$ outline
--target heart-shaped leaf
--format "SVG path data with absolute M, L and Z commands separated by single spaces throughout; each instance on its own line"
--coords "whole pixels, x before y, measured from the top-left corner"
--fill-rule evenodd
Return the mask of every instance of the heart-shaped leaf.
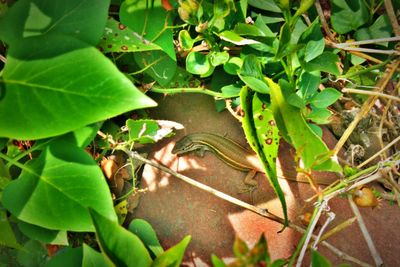
M 56 35 L 47 35 L 28 38 L 10 48 L 2 79 L 0 83 L 4 85 L 0 108 L 0 135 L 20 139 L 37 139 L 62 134 L 89 124 L 132 110 L 156 105 L 156 103 L 144 95 L 106 58 L 96 49 L 72 37 Z M 58 48 L 53 46 L 59 44 Z M 30 49 L 26 50 L 29 45 Z
M 4 190 L 2 200 L 3 204 L 14 216 L 23 221 L 49 229 L 77 231 L 94 231 L 87 207 L 91 207 L 113 221 L 117 221 L 113 207 L 110 192 L 102 172 L 95 162 L 84 150 L 69 143 L 59 142 L 52 142 L 44 148 L 40 156 L 26 163 L 19 178 L 8 184 Z

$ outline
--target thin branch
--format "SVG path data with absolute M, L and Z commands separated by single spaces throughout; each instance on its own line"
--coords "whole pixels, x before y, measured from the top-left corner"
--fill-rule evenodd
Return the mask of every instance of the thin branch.
M 359 112 L 351 123 L 345 131 L 342 136 L 337 143 L 333 151 L 336 156 L 340 150 L 343 146 L 357 125 L 360 121 L 362 119 L 367 115 L 375 104 L 375 103 L 378 98 L 377 96 L 370 96 L 364 103 Z M 387 71 L 383 77 L 378 81 L 377 86 L 379 89 L 375 92 L 382 92 L 389 82 L 400 63 L 400 59 L 396 59 L 393 63 L 389 65 Z
M 395 42 L 400 41 L 400 36 L 397 36 L 395 37 L 381 38 L 364 40 L 360 41 L 349 42 L 341 43 L 336 43 L 335 46 L 342 49 L 342 48 L 360 45 L 367 44 L 372 44 L 385 42 L 389 42 L 393 41 Z
M 394 32 L 396 36 L 400 36 L 400 28 L 397 19 L 396 15 L 393 8 L 392 1 L 390 0 L 384 0 L 384 1 L 386 12 L 388 16 L 392 26 Z
M 380 255 L 375 246 L 362 217 L 357 206 L 354 202 L 351 196 L 352 195 L 348 195 L 348 198 L 350 206 L 357 219 L 360 229 L 363 235 L 368 247 L 375 262 L 376 266 L 383 266 L 383 261 Z
M 360 168 L 364 166 L 380 155 L 380 154 L 388 149 L 392 146 L 399 141 L 400 141 L 400 136 L 399 136 L 393 140 L 393 141 L 388 144 L 383 148 L 377 152 L 372 156 L 368 159 L 357 166 L 356 168 Z
M 358 94 L 371 95 L 379 97 L 381 97 L 393 100 L 397 102 L 400 102 L 400 98 L 395 96 L 390 95 L 378 92 L 362 90 L 358 89 L 347 88 L 343 88 L 342 91 L 342 92 L 347 93 Z
M 150 91 L 158 93 L 170 94 L 187 93 L 200 93 L 212 96 L 215 98 L 220 99 L 224 98 L 222 94 L 218 92 L 207 89 L 203 87 L 199 87 L 191 88 L 190 87 L 184 88 L 164 88 L 152 87 L 150 90 Z

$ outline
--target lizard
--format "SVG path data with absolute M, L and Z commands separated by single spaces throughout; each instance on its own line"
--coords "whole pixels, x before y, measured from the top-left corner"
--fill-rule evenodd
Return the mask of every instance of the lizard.
M 172 153 L 178 156 L 195 151 L 201 158 L 207 150 L 213 153 L 224 162 L 233 168 L 241 171 L 245 171 L 249 172 L 244 181 L 248 186 L 256 186 L 258 182 L 254 180 L 255 173 L 259 172 L 264 173 L 262 165 L 257 155 L 253 152 L 249 150 L 232 140 L 223 136 L 211 133 L 205 133 L 201 132 L 187 135 L 175 143 Z M 308 179 L 303 175 L 298 175 L 294 170 L 278 170 L 278 178 L 299 182 L 309 183 Z M 327 185 L 331 184 L 332 180 L 321 177 L 314 177 L 315 182 L 322 185 Z M 282 168 L 278 162 L 278 169 Z

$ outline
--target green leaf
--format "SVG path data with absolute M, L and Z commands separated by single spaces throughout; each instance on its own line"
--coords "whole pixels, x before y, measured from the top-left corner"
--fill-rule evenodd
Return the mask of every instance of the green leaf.
M 156 50 L 161 50 L 161 47 L 155 44 L 146 41 L 136 32 L 132 30 L 128 27 L 117 21 L 113 18 L 109 16 L 106 26 L 104 30 L 103 36 L 97 46 L 100 50 L 105 53 L 114 52 L 138 52 Z
M 325 108 L 331 105 L 337 101 L 342 95 L 340 92 L 333 88 L 325 88 L 325 89 L 317 94 L 315 94 L 313 98 L 310 101 L 315 107 L 320 108 Z
M 318 137 L 322 138 L 323 136 L 323 132 L 322 128 L 317 125 L 312 123 L 308 123 L 308 125 Z
M 190 52 L 186 58 L 186 68 L 188 72 L 194 74 L 203 75 L 210 71 L 212 68 L 211 64 L 208 57 L 205 55 L 199 52 L 193 51 L 194 52 Z
M 267 37 L 276 38 L 276 33 L 272 32 L 270 28 L 268 27 L 260 14 L 259 14 L 254 24 L 263 34 L 263 36 Z
M 324 108 L 312 108 L 312 112 L 306 116 L 306 119 L 309 119 L 318 124 L 327 124 L 330 122 L 330 118 L 332 115 L 332 114 L 328 109 Z
M 233 75 L 237 75 L 238 71 L 240 70 L 243 64 L 243 62 L 241 58 L 237 57 L 231 57 L 224 65 L 223 67 L 225 71 L 229 74 Z
M 84 148 L 88 146 L 93 140 L 96 136 L 98 131 L 101 127 L 102 126 L 102 122 L 100 122 L 85 126 L 74 131 L 66 134 L 56 139 L 57 140 L 62 140 L 68 142 L 70 142 L 75 145 L 79 147 Z
M 183 50 L 186 51 L 191 50 L 193 46 L 194 42 L 194 41 L 191 37 L 188 31 L 186 30 L 181 30 L 179 33 L 178 37 L 179 43 Z
M 4 246 L 12 248 L 21 248 L 21 246 L 17 241 L 14 233 L 12 229 L 6 213 L 5 211 L 1 210 L 0 211 L 0 246 Z
M 350 1 L 342 0 L 332 0 L 331 4 L 332 8 L 332 12 L 331 19 L 332 26 L 335 31 L 340 34 L 344 34 L 357 29 L 368 21 L 369 17 L 369 12 L 363 0 L 354 0 Z
M 153 120 L 136 120 L 128 119 L 126 122 L 126 126 L 128 127 L 129 133 L 129 140 L 143 144 L 150 143 L 154 143 L 159 140 L 165 136 L 157 136 L 160 129 L 159 125 L 158 125 L 157 121 Z M 167 133 L 169 134 L 173 131 L 172 130 Z
M 4 190 L 2 201 L 4 205 L 14 216 L 23 221 L 49 229 L 77 231 L 94 231 L 87 207 L 92 207 L 111 220 L 117 221 L 108 186 L 100 169 L 88 153 L 70 143 L 60 142 L 53 142 L 44 148 L 40 156 L 26 163 L 19 178 L 8 184 Z
M 318 19 L 316 19 L 309 28 L 308 28 L 304 31 L 300 37 L 299 42 L 300 43 L 305 44 L 304 53 L 304 58 L 305 62 L 308 62 L 314 59 L 323 53 L 323 52 L 325 45 L 324 39 L 322 33 L 320 29 L 320 25 Z
M 224 262 L 223 260 L 219 259 L 216 255 L 212 254 L 211 259 L 213 266 L 214 267 L 227 267 L 227 266 Z
M 5 86 L 5 95 L 0 101 L 0 135 L 20 139 L 33 139 L 44 138 L 65 133 L 95 122 L 132 110 L 156 105 L 156 103 L 144 95 L 133 85 L 131 81 L 118 71 L 114 64 L 102 55 L 97 49 L 71 37 L 57 35 L 51 36 L 45 36 L 28 38 L 10 48 L 1 83 Z M 58 47 L 54 47 L 57 43 Z
M 82 262 L 83 252 L 82 247 L 73 248 L 71 247 L 67 247 L 63 249 L 62 249 L 53 257 L 46 263 L 45 267 L 54 267 L 73 266 L 82 266 Z
M 293 93 L 291 94 L 290 94 L 287 100 L 287 102 L 291 105 L 301 109 L 304 108 L 305 108 L 306 104 L 303 98 L 301 98 L 298 94 L 294 93 Z
M 137 64 L 142 68 L 146 68 L 145 73 L 151 77 L 163 86 L 169 83 L 174 76 L 177 68 L 173 39 L 173 34 L 172 29 L 164 28 L 167 24 L 172 26 L 171 18 L 166 10 L 162 8 L 161 1 L 153 1 L 153 6 L 147 8 L 147 1 L 124 1 L 120 8 L 120 21 L 134 31 L 138 33 L 145 43 L 153 43 L 161 47 L 162 51 L 149 51 L 137 53 L 134 53 L 134 57 Z
M 248 4 L 251 6 L 264 10 L 274 12 L 281 13 L 281 9 L 278 6 L 274 1 L 256 0 L 248 0 Z
M 255 25 L 248 24 L 244 23 L 239 23 L 235 25 L 234 32 L 239 35 L 244 36 L 249 36 L 262 37 L 266 36 L 262 30 L 260 29 Z
M 37 240 L 41 242 L 46 244 L 63 245 L 68 245 L 67 231 L 63 231 L 53 230 L 48 229 L 35 225 L 27 223 L 22 221 L 18 221 L 18 227 L 22 233 L 31 239 Z
M 129 225 L 129 231 L 130 231 L 139 237 L 147 248 L 157 257 L 158 257 L 164 253 L 164 250 L 159 242 L 155 231 L 151 225 L 146 221 L 142 219 L 134 219 Z
M 147 267 L 151 265 L 152 263 L 150 256 L 141 240 L 135 235 L 118 224 L 117 222 L 111 221 L 94 210 L 90 208 L 90 212 L 96 231 L 97 239 L 104 254 L 117 266 Z
M 184 253 L 191 239 L 191 236 L 186 236 L 183 240 L 163 253 L 163 254 L 156 258 L 152 266 L 155 267 L 162 267 L 166 266 L 171 267 L 177 267 L 181 266 L 182 258 L 183 260 Z
M 337 65 L 337 62 L 339 62 L 339 57 L 335 54 L 331 52 L 323 52 L 321 55 L 316 58 L 305 64 L 305 70 L 309 72 L 317 71 L 321 71 L 333 74 L 337 76 L 340 75 L 339 69 Z
M 225 41 L 230 42 L 236 45 L 241 46 L 252 44 L 258 44 L 259 42 L 255 40 L 244 38 L 232 31 L 224 31 L 218 34 L 218 35 L 221 39 Z
M 8 138 L 0 138 L 0 151 L 6 146 L 9 140 Z M 0 173 L 1 175 L 1 171 Z
M 241 91 L 240 96 L 241 106 L 245 114 L 243 118 L 242 124 L 247 140 L 251 147 L 257 154 L 262 164 L 262 166 L 267 176 L 269 182 L 273 188 L 281 203 L 285 221 L 285 227 L 288 223 L 287 207 L 284 195 L 277 179 L 276 168 L 276 159 L 277 149 L 279 142 L 278 131 L 275 125 L 275 120 L 269 107 L 259 97 L 257 93 L 252 93 L 245 85 Z
M 83 248 L 82 267 L 108 267 L 110 266 L 103 255 L 97 251 L 90 247 L 84 243 Z
M 290 42 L 292 36 L 292 32 L 288 23 L 286 23 L 281 27 L 279 37 L 279 43 L 278 50 L 275 57 L 277 58 L 275 59 L 279 59 L 283 57 L 289 53 L 291 49 Z
M 226 51 L 222 51 L 224 52 L 212 52 L 208 54 L 209 60 L 211 64 L 211 65 L 215 67 L 226 63 L 229 59 L 229 53 Z
M 47 256 L 47 252 L 44 247 L 40 242 L 33 240 L 29 240 L 24 244 L 23 248 L 18 250 L 17 255 L 17 260 L 20 265 L 23 266 L 35 267 L 44 266 Z
M 147 1 L 124 1 L 120 8 L 120 12 L 119 14 L 121 22 L 140 35 L 143 39 L 145 43 L 151 42 L 159 46 L 172 60 L 176 61 L 176 56 L 173 41 L 173 34 L 172 29 L 164 28 L 166 23 L 171 26 L 172 24 L 171 16 L 169 16 L 167 11 L 161 6 L 161 1 L 154 1 L 153 6 L 147 6 Z
M 290 85 L 282 79 L 279 84 L 274 83 L 271 79 L 267 78 L 266 79 L 271 90 L 271 108 L 272 110 L 279 129 L 287 140 L 290 143 L 295 147 L 296 151 L 303 161 L 304 167 L 307 171 L 311 169 L 328 171 L 341 172 L 341 167 L 337 162 L 330 158 L 325 159 L 329 154 L 329 150 L 326 145 L 311 129 L 306 122 L 299 109 L 288 104 L 284 92 L 287 92 L 291 90 Z
M 0 21 L 0 38 L 11 46 L 12 46 L 22 41 L 27 38 L 35 36 L 54 34 L 71 36 L 93 46 L 97 44 L 103 32 L 104 27 L 106 23 L 110 1 L 108 0 L 103 1 L 89 0 L 75 0 L 63 1 L 57 0 L 48 2 L 39 0 L 21 0 L 14 4 L 12 7 Z M 28 45 L 26 48 L 30 49 Z
M 312 250 L 311 255 L 311 266 L 314 267 L 331 267 L 332 265 L 325 257 L 315 250 Z
M 299 85 L 299 93 L 302 98 L 308 101 L 317 91 L 321 82 L 320 74 L 319 70 L 314 72 L 303 72 L 300 77 Z
M 358 41 L 363 40 L 374 39 L 391 37 L 393 34 L 393 30 L 389 19 L 387 15 L 380 15 L 371 26 L 359 29 L 355 32 L 355 39 Z M 382 45 L 387 46 L 387 42 L 383 43 L 378 43 L 378 45 Z
M 239 78 L 248 86 L 255 91 L 264 94 L 266 94 L 270 92 L 270 90 L 268 86 L 264 81 L 254 77 L 249 76 L 245 76 L 238 74 Z
M 223 97 L 228 98 L 236 97 L 239 96 L 241 88 L 241 86 L 237 84 L 230 84 L 232 85 L 228 85 L 221 88 L 221 90 Z

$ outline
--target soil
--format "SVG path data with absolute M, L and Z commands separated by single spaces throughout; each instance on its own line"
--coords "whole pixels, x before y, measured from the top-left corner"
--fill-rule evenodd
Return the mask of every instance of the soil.
M 146 166 L 143 173 L 141 188 L 148 188 L 148 192 L 143 195 L 133 217 L 146 219 L 155 229 L 164 248 L 171 247 L 187 235 L 191 235 L 192 239 L 186 253 L 183 266 L 210 266 L 210 258 L 213 253 L 228 262 L 233 256 L 232 247 L 235 236 L 238 236 L 252 247 L 262 234 L 266 235 L 272 259 L 287 258 L 292 254 L 302 235 L 289 228 L 278 234 L 282 228 L 280 224 L 218 198 L 211 194 L 200 190 L 152 167 Z M 209 96 L 194 94 L 168 96 L 154 95 L 159 105 L 152 115 L 153 118 L 176 121 L 184 125 L 185 129 L 178 132 L 176 136 L 159 143 L 153 148 L 150 158 L 170 168 L 241 200 L 260 207 L 266 208 L 271 212 L 282 217 L 281 206 L 264 174 L 258 174 L 256 178 L 259 184 L 258 188 L 251 193 L 243 191 L 245 173 L 232 169 L 209 152 L 202 158 L 192 155 L 177 157 L 170 152 L 176 141 L 187 134 L 197 132 L 209 132 L 224 135 L 246 146 L 246 142 L 240 123 L 226 111 L 219 113 L 215 111 L 214 100 Z M 383 201 L 380 208 L 360 208 L 365 223 L 386 266 L 400 266 L 399 248 L 400 234 L 397 228 L 400 209 Z M 375 265 L 356 221 L 348 228 L 328 239 L 329 243 L 342 251 L 371 265 Z M 290 220 L 301 225 L 299 216 L 307 211 L 312 211 L 312 203 L 305 203 L 306 199 L 312 196 L 313 192 L 308 184 L 297 183 L 280 180 L 287 201 Z M 354 216 L 350 210 L 348 200 L 344 197 L 335 199 L 329 203 L 330 209 L 336 216 L 329 229 Z M 346 262 L 320 244 L 318 250 L 335 264 Z M 280 161 L 291 165 L 293 161 L 288 145 L 282 145 L 280 152 Z M 332 146 L 336 142 L 332 135 L 326 134 L 324 140 Z M 309 261 L 308 257 L 302 264 L 307 267 Z

